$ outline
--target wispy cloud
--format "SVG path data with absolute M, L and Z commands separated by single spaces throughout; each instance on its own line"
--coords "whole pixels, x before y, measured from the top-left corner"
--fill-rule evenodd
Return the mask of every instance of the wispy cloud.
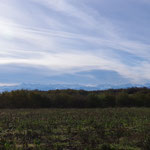
M 130 40 L 120 32 L 119 26 L 110 19 L 101 14 L 101 11 L 92 7 L 90 2 L 88 4 L 83 1 L 79 2 L 80 1 L 54 0 L 51 1 L 47 0 L 28 0 L 24 1 L 14 0 L 6 0 L 0 2 L 0 14 L 1 12 L 0 21 L 0 65 L 11 64 L 18 64 L 31 65 L 37 67 L 43 66 L 47 69 L 59 72 L 60 73 L 70 72 L 71 73 L 83 70 L 101 69 L 108 70 L 113 70 L 126 77 L 131 79 L 134 82 L 139 82 L 145 80 L 150 80 L 149 72 L 150 44 L 142 41 Z M 126 61 L 122 60 L 126 59 Z

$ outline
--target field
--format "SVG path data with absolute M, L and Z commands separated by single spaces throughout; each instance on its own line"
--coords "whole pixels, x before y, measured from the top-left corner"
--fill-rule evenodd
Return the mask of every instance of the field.
M 37 150 L 139 150 L 141 149 L 146 150 L 150 150 L 150 109 L 146 108 L 108 108 L 104 109 L 35 109 L 27 110 L 23 109 L 9 110 L 0 110 L 0 150 L 23 150 L 21 149 L 30 150 L 34 149 Z

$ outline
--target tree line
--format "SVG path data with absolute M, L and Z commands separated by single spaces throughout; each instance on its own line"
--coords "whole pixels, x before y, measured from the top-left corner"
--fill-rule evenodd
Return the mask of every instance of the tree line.
M 19 90 L 8 92 L 6 92 L 0 93 L 0 108 L 95 108 L 116 107 L 150 107 L 150 89 L 146 88 L 138 88 L 134 87 L 136 88 L 120 89 L 112 89 L 101 91 L 94 91 L 74 90 L 70 89 L 64 90 L 53 90 L 47 91 L 31 90 L 33 91 L 27 90 Z

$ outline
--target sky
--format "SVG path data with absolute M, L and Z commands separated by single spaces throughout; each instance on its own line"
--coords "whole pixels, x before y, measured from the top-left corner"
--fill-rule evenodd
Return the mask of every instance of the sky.
M 109 84 L 114 84 L 137 83 L 137 84 L 150 83 L 150 27 L 150 0 L 64 0 L 0 0 L 0 86 L 7 85 L 11 85 L 23 83 L 62 84 L 79 84 L 86 85 Z

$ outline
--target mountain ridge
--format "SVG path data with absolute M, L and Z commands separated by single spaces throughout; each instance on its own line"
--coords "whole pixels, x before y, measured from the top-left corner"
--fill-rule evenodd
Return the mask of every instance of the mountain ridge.
M 142 85 L 143 84 L 130 84 L 132 83 L 125 84 L 115 85 L 111 84 L 107 84 L 91 85 L 74 84 L 45 84 L 29 83 L 31 84 L 25 83 L 21 83 L 21 84 L 9 86 L 1 86 L 0 88 L 0 92 L 18 90 L 24 89 L 29 90 L 39 90 L 44 91 L 60 89 L 67 89 L 84 90 L 91 91 L 96 90 L 100 90 L 115 89 L 119 89 L 135 87 L 145 87 L 150 88 L 150 84 L 147 83 Z

